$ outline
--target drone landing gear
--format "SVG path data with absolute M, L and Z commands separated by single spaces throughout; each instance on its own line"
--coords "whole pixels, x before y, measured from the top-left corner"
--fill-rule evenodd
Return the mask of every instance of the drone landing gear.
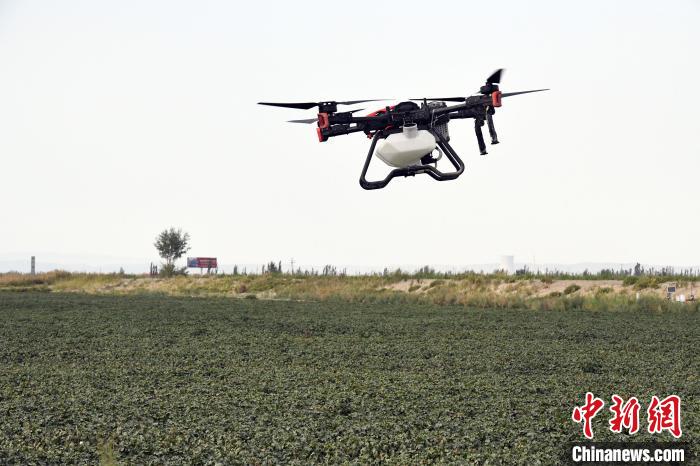
M 376 144 L 379 139 L 384 136 L 381 131 L 377 131 L 374 136 L 359 180 L 361 187 L 367 190 L 380 189 L 388 185 L 392 178 L 399 176 L 414 176 L 417 174 L 426 173 L 434 179 L 440 181 L 452 180 L 458 178 L 464 171 L 465 167 L 463 162 L 446 140 L 440 133 L 429 130 L 436 138 L 438 148 L 448 159 L 455 169 L 455 171 L 446 173 L 441 172 L 437 168 L 427 164 L 411 166 L 392 170 L 383 180 L 369 181 L 366 178 L 366 174 L 374 154 Z M 433 159 L 432 156 L 427 156 L 430 160 L 424 157 L 429 163 L 436 162 L 440 159 Z
M 480 118 L 475 118 L 475 131 L 481 155 L 487 155 L 486 147 L 482 131 L 482 128 L 484 124 L 484 119 Z M 494 112 L 492 108 L 488 108 L 486 114 L 486 121 L 490 136 L 492 145 L 499 144 L 495 127 L 492 116 Z
M 486 117 L 489 133 L 492 141 L 491 142 L 492 145 L 499 144 L 492 115 L 493 115 L 493 109 L 488 109 Z
M 486 147 L 482 131 L 482 127 L 485 122 L 481 119 L 477 118 L 475 121 L 475 132 L 477 139 L 480 152 L 480 155 L 487 155 Z

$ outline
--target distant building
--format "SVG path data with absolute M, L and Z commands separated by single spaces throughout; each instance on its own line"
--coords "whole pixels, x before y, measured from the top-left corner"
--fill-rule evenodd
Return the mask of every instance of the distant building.
M 514 256 L 510 255 L 505 255 L 500 257 L 500 270 L 504 270 L 507 274 L 511 275 L 515 273 L 516 269 L 515 270 Z

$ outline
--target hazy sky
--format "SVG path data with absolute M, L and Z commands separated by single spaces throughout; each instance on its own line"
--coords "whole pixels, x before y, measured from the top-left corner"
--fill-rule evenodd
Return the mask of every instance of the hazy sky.
M 346 2 L 0 1 L 0 257 L 25 253 L 96 254 L 127 258 L 154 258 L 153 237 L 166 226 L 180 226 L 192 234 L 192 255 L 216 255 L 225 263 L 250 263 L 278 259 L 319 264 L 465 264 L 495 262 L 500 254 L 514 254 L 517 259 L 564 263 L 591 261 L 700 265 L 700 127 L 699 2 L 695 0 L 657 1 Z M 256 101 L 335 100 L 389 97 L 399 100 L 422 95 L 469 95 L 499 66 L 507 69 L 501 87 L 504 92 L 549 87 L 551 92 L 508 98 L 495 117 L 501 143 L 479 157 L 471 120 L 451 123 L 452 143 L 468 167 L 457 181 L 437 183 L 427 176 L 393 180 L 385 190 L 363 191 L 357 182 L 369 141 L 361 135 L 342 136 L 319 145 L 314 126 L 286 124 L 285 119 L 315 117 L 314 112 L 256 106 Z

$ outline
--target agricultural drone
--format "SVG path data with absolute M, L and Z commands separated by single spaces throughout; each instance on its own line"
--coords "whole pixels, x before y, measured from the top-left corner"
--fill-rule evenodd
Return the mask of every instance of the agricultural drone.
M 476 137 L 481 155 L 487 155 L 482 129 L 486 122 L 492 144 L 499 144 L 493 120 L 495 109 L 501 106 L 501 98 L 548 90 L 542 89 L 503 93 L 499 89 L 503 69 L 499 69 L 489 76 L 477 94 L 466 97 L 432 98 L 412 99 L 376 111 L 364 116 L 355 116 L 361 109 L 342 112 L 337 111 L 339 105 L 350 105 L 389 99 L 372 99 L 345 101 L 302 102 L 292 103 L 258 102 L 262 105 L 299 109 L 319 108 L 317 118 L 289 120 L 293 123 L 317 123 L 318 142 L 323 142 L 332 137 L 363 131 L 372 141 L 360 177 L 360 185 L 367 190 L 384 188 L 394 177 L 402 176 L 406 177 L 424 173 L 439 181 L 456 180 L 464 171 L 464 164 L 449 143 L 448 123 L 454 119 L 473 118 Z M 366 179 L 367 171 L 376 150 L 377 157 L 394 169 L 382 180 L 370 181 Z M 437 162 L 445 155 L 455 170 L 445 173 L 437 169 Z M 464 102 L 457 105 L 448 106 L 447 102 Z M 415 101 L 421 102 L 419 106 Z

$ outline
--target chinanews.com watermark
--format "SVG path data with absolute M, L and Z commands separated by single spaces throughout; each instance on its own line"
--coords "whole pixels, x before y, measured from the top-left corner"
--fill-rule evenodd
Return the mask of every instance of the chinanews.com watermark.
M 567 463 L 576 464 L 689 464 L 691 453 L 689 445 L 679 441 L 669 442 L 661 436 L 669 435 L 675 440 L 679 440 L 682 436 L 681 398 L 676 395 L 670 395 L 662 399 L 653 395 L 646 405 L 645 419 L 641 420 L 642 404 L 635 396 L 625 400 L 614 393 L 611 397 L 611 403 L 608 410 L 611 414 L 607 422 L 608 429 L 615 434 L 626 433 L 632 437 L 643 428 L 642 424 L 645 420 L 647 433 L 660 437 L 658 441 L 635 442 L 631 437 L 629 442 L 594 442 L 594 419 L 604 408 L 606 402 L 589 391 L 585 396 L 584 404 L 574 407 L 571 417 L 572 421 L 581 425 L 584 441 L 568 445 L 567 454 Z
M 689 464 L 690 452 L 688 444 L 684 443 L 615 442 L 585 442 L 568 445 L 568 463 L 573 464 L 599 465 L 604 464 L 632 464 L 636 463 L 643 464 Z

